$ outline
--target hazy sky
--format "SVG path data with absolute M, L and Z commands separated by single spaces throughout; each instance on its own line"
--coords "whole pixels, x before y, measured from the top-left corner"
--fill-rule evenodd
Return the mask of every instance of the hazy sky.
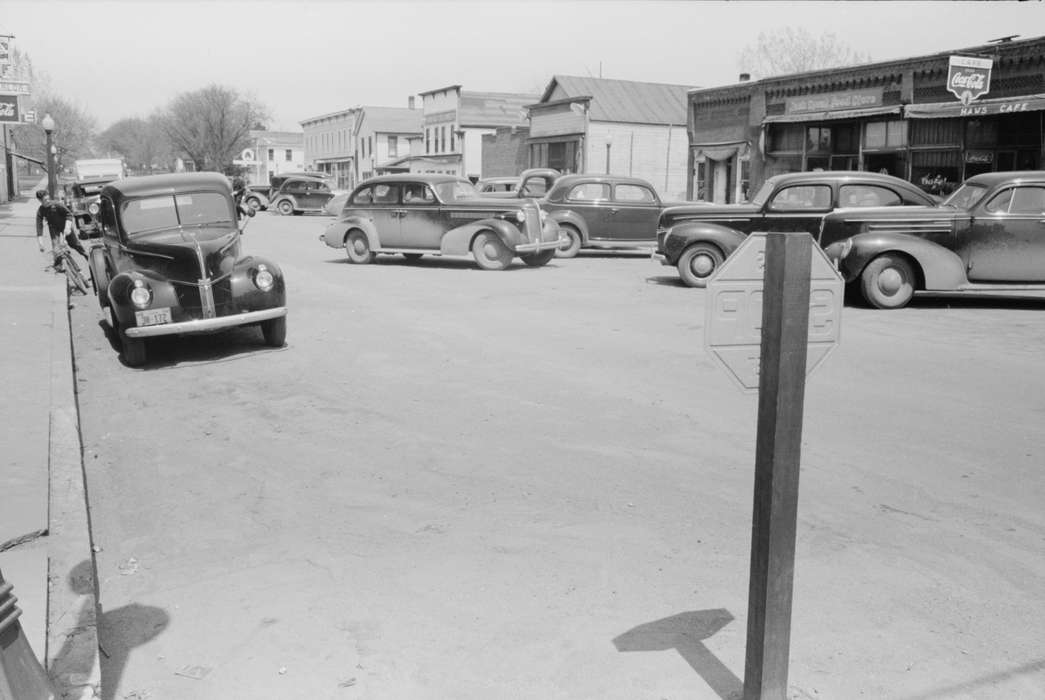
M 1020 34 L 1024 38 L 1045 35 L 1045 2 L 662 2 L 627 0 L 417 2 L 397 1 L 374 2 L 217 0 L 212 2 L 0 0 L 0 33 L 15 35 L 14 46 L 30 54 L 36 69 L 47 73 L 55 89 L 94 116 L 100 129 L 123 117 L 146 116 L 178 94 L 214 83 L 231 86 L 260 100 L 271 111 L 273 128 L 300 130 L 300 120 L 358 105 L 406 106 L 409 95 L 457 83 L 470 90 L 540 93 L 555 73 L 712 87 L 737 81 L 739 50 L 762 33 L 787 26 L 802 27 L 816 35 L 830 31 L 854 49 L 883 61 L 976 45 L 1001 36 Z

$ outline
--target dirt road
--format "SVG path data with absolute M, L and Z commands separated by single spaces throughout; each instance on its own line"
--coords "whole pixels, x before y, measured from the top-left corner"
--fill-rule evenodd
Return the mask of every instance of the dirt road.
M 103 683 L 106 698 L 647 699 L 734 698 L 743 674 L 757 397 L 740 393 L 703 351 L 703 292 L 680 287 L 675 273 L 640 256 L 583 256 L 537 268 L 482 273 L 468 260 L 382 258 L 371 266 L 352 266 L 316 239 L 328 218 L 260 215 L 250 224 L 244 246 L 281 262 L 287 275 L 290 310 L 287 348 L 268 350 L 255 330 L 151 343 L 145 370 L 123 367 L 107 339 L 94 298 L 77 300 L 72 317 L 83 440 L 102 609 Z M 896 313 L 846 308 L 840 347 L 810 379 L 806 397 L 790 673 L 793 698 L 1042 698 L 1045 686 L 1045 556 L 1045 372 L 1041 371 L 1045 301 L 920 301 Z

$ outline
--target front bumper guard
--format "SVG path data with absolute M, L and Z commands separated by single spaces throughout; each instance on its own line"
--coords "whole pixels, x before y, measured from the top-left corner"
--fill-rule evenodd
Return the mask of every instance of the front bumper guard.
M 561 237 L 555 241 L 539 241 L 531 243 L 520 244 L 514 247 L 514 253 L 521 253 L 538 252 L 551 249 L 558 249 L 569 242 L 569 238 L 565 237 Z
M 130 338 L 143 338 L 170 335 L 183 334 L 206 333 L 244 325 L 249 325 L 285 316 L 288 309 L 285 306 L 212 318 L 149 326 L 133 327 L 124 329 L 125 335 Z

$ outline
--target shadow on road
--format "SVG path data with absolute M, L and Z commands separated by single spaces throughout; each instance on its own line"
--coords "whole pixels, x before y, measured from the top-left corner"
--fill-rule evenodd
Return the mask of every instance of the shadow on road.
M 619 652 L 641 651 L 661 651 L 676 650 L 722 700 L 734 700 L 742 697 L 743 683 L 702 643 L 735 619 L 728 610 L 721 608 L 686 612 L 640 625 L 616 637 L 613 642 Z
M 398 255 L 389 254 L 379 256 L 371 263 L 358 267 L 371 267 L 414 268 L 456 270 L 468 270 L 480 272 L 486 272 L 478 267 L 474 260 L 470 258 L 452 258 L 443 256 L 427 255 L 419 260 L 408 260 Z M 492 272 L 501 273 L 508 273 L 526 270 L 534 270 L 560 267 L 563 261 L 555 259 L 540 268 L 531 267 L 516 259 L 506 269 Z M 333 258 L 323 261 L 329 264 L 337 264 L 356 267 L 346 258 Z
M 180 336 L 163 336 L 146 339 L 147 359 L 145 366 L 132 368 L 145 370 L 170 369 L 185 365 L 230 361 L 242 357 L 262 353 L 279 352 L 285 350 L 289 344 L 280 349 L 266 345 L 259 327 L 235 327 L 216 333 Z M 98 326 L 105 336 L 118 361 L 123 363 L 121 345 L 115 330 L 105 320 L 99 320 Z

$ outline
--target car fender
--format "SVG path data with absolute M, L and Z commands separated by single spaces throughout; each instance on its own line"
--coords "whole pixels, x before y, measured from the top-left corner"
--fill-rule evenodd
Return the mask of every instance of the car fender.
M 136 309 L 130 301 L 130 291 L 136 280 L 143 280 L 152 291 L 153 297 L 151 308 L 168 307 L 175 309 L 180 307 L 173 285 L 165 278 L 149 270 L 139 270 L 135 269 L 117 274 L 110 280 L 107 291 L 110 308 L 122 327 L 132 327 L 136 325 L 135 314 Z
M 577 229 L 581 236 L 582 243 L 586 243 L 589 239 L 589 229 L 585 219 L 574 211 L 570 210 L 559 210 L 548 213 L 548 218 L 556 222 L 559 226 L 568 225 Z
M 268 258 L 257 256 L 247 256 L 236 261 L 230 279 L 231 298 L 235 301 L 236 312 L 255 311 L 285 305 L 286 300 L 284 276 L 280 267 Z M 272 273 L 274 280 L 273 286 L 268 292 L 258 289 L 253 280 L 254 274 L 262 265 Z
M 710 243 L 720 249 L 724 257 L 728 257 L 746 238 L 746 234 L 729 227 L 707 222 L 684 222 L 670 228 L 664 240 L 662 253 L 670 264 L 677 264 L 679 258 L 685 249 L 697 242 Z
M 333 248 L 345 248 L 345 238 L 349 230 L 354 229 L 362 230 L 366 236 L 371 250 L 376 250 L 380 248 L 380 238 L 375 227 L 370 219 L 358 216 L 352 216 L 336 220 L 327 226 L 322 236 L 325 244 Z
M 281 195 L 271 202 L 269 206 L 274 209 L 278 208 L 279 203 L 285 200 L 291 202 L 292 207 L 296 210 L 300 209 L 293 195 Z
M 470 255 L 472 242 L 477 234 L 482 231 L 489 230 L 494 232 L 508 248 L 514 251 L 516 246 L 524 241 L 518 229 L 510 223 L 501 219 L 490 218 L 471 222 L 448 231 L 443 236 L 440 243 L 440 252 L 445 255 Z
M 837 265 L 847 283 L 857 279 L 871 260 L 885 253 L 901 253 L 911 259 L 919 269 L 926 290 L 946 290 L 957 289 L 968 282 L 965 263 L 957 254 L 943 246 L 913 235 L 898 233 L 868 233 L 855 235 L 828 245 L 825 252 Z

